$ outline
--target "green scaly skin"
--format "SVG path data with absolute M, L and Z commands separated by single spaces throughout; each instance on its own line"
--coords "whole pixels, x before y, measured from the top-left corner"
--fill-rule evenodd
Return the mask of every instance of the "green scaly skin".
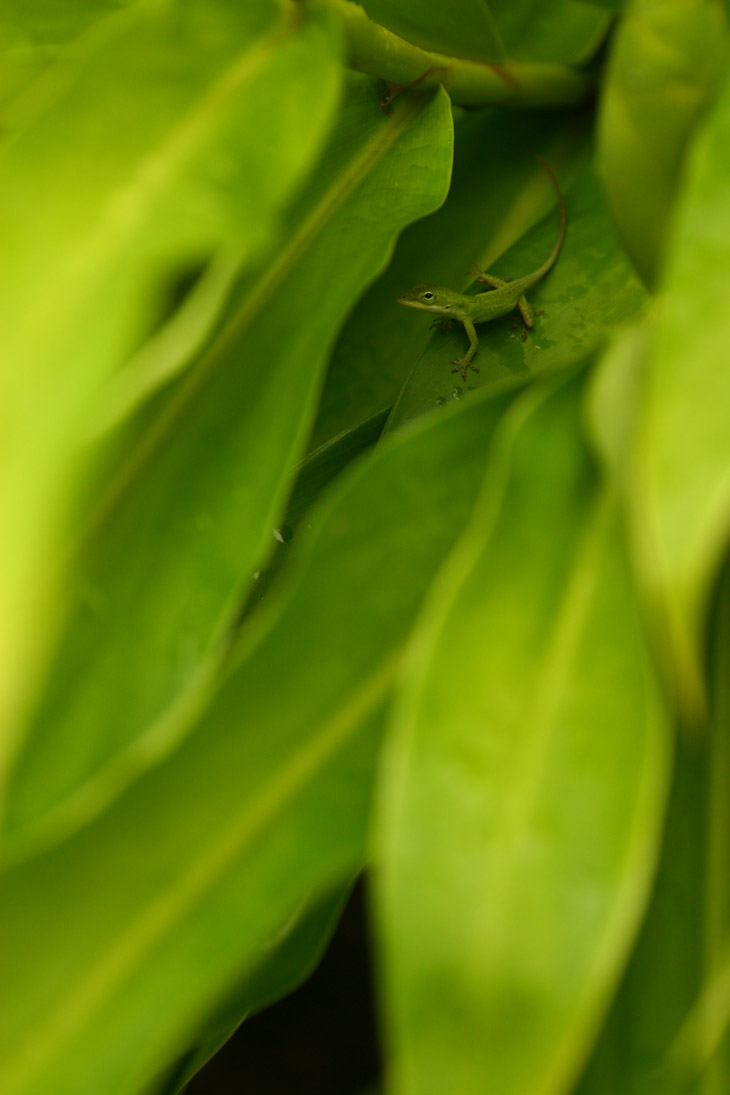
M 486 322 L 518 309 L 524 324 L 522 338 L 526 339 L 526 330 L 534 326 L 535 316 L 542 313 L 533 311 L 524 294 L 544 277 L 556 262 L 565 235 L 566 217 L 563 196 L 553 171 L 545 161 L 539 157 L 555 188 L 558 199 L 561 221 L 558 237 L 549 257 L 534 271 L 518 279 L 509 281 L 484 273 L 476 266 L 477 280 L 489 285 L 491 290 L 471 296 L 437 285 L 421 283 L 396 299 L 405 306 L 428 311 L 440 317 L 439 322 L 447 328 L 456 320 L 463 324 L 469 339 L 469 348 L 464 357 L 452 361 L 452 372 L 460 372 L 466 382 L 467 370 L 480 371 L 471 363 L 479 344 L 474 324 Z

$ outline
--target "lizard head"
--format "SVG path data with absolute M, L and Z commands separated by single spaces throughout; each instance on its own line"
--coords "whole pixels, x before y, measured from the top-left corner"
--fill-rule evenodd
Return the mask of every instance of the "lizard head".
M 438 315 L 458 317 L 457 301 L 460 295 L 453 291 L 433 284 L 420 284 L 401 295 L 397 297 L 397 302 L 409 307 L 425 310 Z

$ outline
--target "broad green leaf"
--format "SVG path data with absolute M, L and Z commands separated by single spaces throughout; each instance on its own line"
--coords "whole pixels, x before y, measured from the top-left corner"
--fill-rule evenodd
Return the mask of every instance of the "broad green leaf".
M 405 97 L 387 117 L 379 109 L 377 85 L 366 77 L 354 77 L 333 136 L 315 173 L 287 217 L 283 241 L 267 264 L 239 286 L 228 324 L 197 365 L 173 392 L 161 415 L 121 471 L 84 543 L 75 578 L 75 603 L 43 701 L 16 770 L 7 814 L 12 843 L 55 838 L 103 805 L 125 780 L 164 751 L 188 723 L 198 695 L 220 658 L 251 575 L 275 543 L 273 536 L 294 464 L 307 438 L 322 370 L 340 323 L 365 285 L 385 265 L 399 229 L 441 202 L 451 164 L 451 120 L 447 95 Z M 93 666 L 93 672 L 78 674 L 79 665 Z
M 639 614 L 615 496 L 596 479 L 581 431 L 581 389 L 574 381 L 553 395 L 531 391 L 512 407 L 497 435 L 479 507 L 439 577 L 413 638 L 392 721 L 376 843 L 385 1017 L 391 1049 L 391 1090 L 399 1095 L 560 1093 L 569 1090 L 615 984 L 647 896 L 663 809 L 669 745 L 665 716 Z
M 643 579 L 658 605 L 666 638 L 674 658 L 673 673 L 686 693 L 685 700 L 695 712 L 702 701 L 697 695 L 707 594 L 726 542 L 730 512 L 730 441 L 726 410 L 730 396 L 727 370 L 723 367 L 730 338 L 730 313 L 726 307 L 728 266 L 730 262 L 730 209 L 727 198 L 730 181 L 730 80 L 726 80 L 722 94 L 688 161 L 685 191 L 677 215 L 647 370 L 639 416 L 634 472 L 635 516 L 643 558 Z
M 485 61 L 498 61 L 504 57 L 504 50 L 495 21 L 490 11 L 490 6 L 482 0 L 451 0 L 447 5 L 438 0 L 420 0 L 414 5 L 413 0 L 363 0 L 362 6 L 372 20 L 422 48 L 453 56 Z
M 3 414 L 0 493 L 3 497 L 0 602 L 0 722 L 16 714 L 54 623 L 59 549 L 89 455 L 80 444 L 91 426 L 101 385 L 135 347 L 145 331 L 159 285 L 186 264 L 203 261 L 224 245 L 248 262 L 273 238 L 281 206 L 320 148 L 332 118 L 340 82 L 334 30 L 319 18 L 294 25 L 271 0 L 255 0 L 242 6 L 225 0 L 193 0 L 185 5 L 134 5 L 55 67 L 48 77 L 15 101 L 0 159 L 0 223 L 4 252 L 0 281 Z
M 655 0 L 633 0 L 621 21 L 614 41 L 600 105 L 599 148 L 600 169 L 620 236 L 645 283 L 655 286 L 661 273 L 667 235 L 671 222 L 688 141 L 715 91 L 727 56 L 727 22 L 721 0 L 675 0 L 671 4 Z
M 313 444 L 320 444 L 362 418 L 393 403 L 431 335 L 423 315 L 398 305 L 395 298 L 410 286 L 426 280 L 464 290 L 469 283 L 471 262 L 488 266 L 535 223 L 550 206 L 551 198 L 530 151 L 537 148 L 561 172 L 586 139 L 586 119 L 566 118 L 563 113 L 482 111 L 464 113 L 456 120 L 453 171 L 448 197 L 439 211 L 403 232 L 388 268 L 361 299 L 346 324 L 333 351 L 319 409 Z
M 489 6 L 499 30 L 508 56 L 523 61 L 558 61 L 570 64 L 581 64 L 591 59 L 601 44 L 610 26 L 611 16 L 577 0 L 489 0 Z
M 212 1010 L 261 960 L 263 947 L 300 906 L 352 877 L 362 864 L 373 770 L 383 716 L 382 704 L 425 590 L 470 514 L 495 423 L 512 396 L 479 400 L 406 430 L 346 476 L 301 542 L 298 577 L 290 575 L 289 594 L 249 620 L 226 678 L 196 728 L 156 765 L 147 769 L 90 823 L 54 849 L 5 872 L 0 910 L 0 978 L 14 1006 L 3 1027 L 0 1049 L 0 1087 L 5 1095 L 32 1095 L 48 1089 L 59 1095 L 127 1095 L 179 1058 Z
M 645 294 L 614 234 L 603 196 L 591 166 L 587 164 L 566 194 L 567 230 L 564 244 L 555 266 L 529 296 L 532 303 L 543 312 L 524 342 L 509 316 L 478 326 L 479 348 L 475 361 L 480 373 L 470 373 L 466 384 L 452 373 L 451 359 L 463 353 L 467 339 L 460 325 L 448 333 L 435 332 L 395 406 L 387 426 L 388 430 L 434 406 L 462 397 L 469 390 L 500 383 L 509 376 L 528 377 L 572 365 L 606 341 L 618 323 L 634 317 L 644 304 Z M 537 267 L 551 251 L 558 229 L 558 214 L 554 208 L 541 223 L 529 231 L 495 264 L 490 264 L 491 271 L 499 276 L 519 277 Z M 542 170 L 535 164 L 535 184 L 549 189 Z M 479 248 L 479 239 L 471 241 L 475 251 Z M 477 250 L 475 260 L 485 266 Z

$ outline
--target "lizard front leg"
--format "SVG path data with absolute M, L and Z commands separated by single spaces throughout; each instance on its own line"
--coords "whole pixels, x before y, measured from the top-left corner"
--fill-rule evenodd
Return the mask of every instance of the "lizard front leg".
M 460 372 L 464 381 L 467 379 L 467 368 L 479 373 L 479 369 L 471 364 L 472 359 L 476 352 L 478 345 L 478 339 L 474 325 L 472 321 L 468 316 L 461 320 L 469 338 L 469 349 L 462 359 L 453 359 L 450 363 L 456 367 L 452 369 L 452 373 Z

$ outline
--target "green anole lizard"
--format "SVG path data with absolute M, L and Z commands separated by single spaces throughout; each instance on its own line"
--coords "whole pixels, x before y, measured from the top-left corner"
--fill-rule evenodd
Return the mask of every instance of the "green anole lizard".
M 467 370 L 480 371 L 471 363 L 479 344 L 474 324 L 485 322 L 504 315 L 516 308 L 520 311 L 524 325 L 521 338 L 526 339 L 526 329 L 534 326 L 535 316 L 541 314 L 533 309 L 524 294 L 549 272 L 556 261 L 565 235 L 566 217 L 563 197 L 557 180 L 550 166 L 538 156 L 553 184 L 557 195 L 561 219 L 558 237 L 550 255 L 535 271 L 515 280 L 501 279 L 485 273 L 474 265 L 478 280 L 490 286 L 491 290 L 471 296 L 433 284 L 420 284 L 397 298 L 398 302 L 406 306 L 428 311 L 439 316 L 438 325 L 449 328 L 455 319 L 462 323 L 469 338 L 469 347 L 464 357 L 452 361 L 452 373 L 459 372 L 466 381 Z

